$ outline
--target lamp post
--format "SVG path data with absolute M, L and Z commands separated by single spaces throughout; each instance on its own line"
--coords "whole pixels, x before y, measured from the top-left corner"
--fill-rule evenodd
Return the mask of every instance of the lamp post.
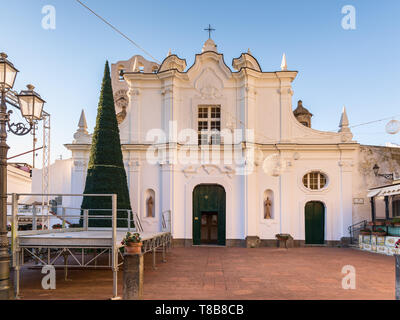
M 18 71 L 8 59 L 6 53 L 0 53 L 0 87 L 1 95 L 0 118 L 0 300 L 10 299 L 10 283 L 9 279 L 10 271 L 10 266 L 9 243 L 7 235 L 7 155 L 9 147 L 7 144 L 7 131 L 22 136 L 30 132 L 37 121 L 41 119 L 42 110 L 45 102 L 37 93 L 33 91 L 34 87 L 29 85 L 27 90 L 23 91 L 17 96 L 20 110 L 27 123 L 10 123 L 11 110 L 7 111 L 7 103 L 6 96 L 7 92 L 13 88 L 16 76 Z

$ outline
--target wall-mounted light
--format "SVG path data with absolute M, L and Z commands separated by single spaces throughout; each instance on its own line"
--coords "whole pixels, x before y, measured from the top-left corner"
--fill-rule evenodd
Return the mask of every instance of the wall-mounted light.
M 387 174 L 380 174 L 379 171 L 380 167 L 376 164 L 372 167 L 373 171 L 376 177 L 383 177 L 388 180 L 393 180 L 394 178 L 394 177 L 393 173 Z

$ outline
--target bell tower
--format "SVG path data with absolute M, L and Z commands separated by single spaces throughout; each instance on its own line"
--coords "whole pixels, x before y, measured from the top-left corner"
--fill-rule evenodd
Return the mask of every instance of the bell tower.
M 311 128 L 311 117 L 314 115 L 308 111 L 302 104 L 302 100 L 299 100 L 298 103 L 297 107 L 293 112 L 294 115 L 299 122 L 305 126 Z

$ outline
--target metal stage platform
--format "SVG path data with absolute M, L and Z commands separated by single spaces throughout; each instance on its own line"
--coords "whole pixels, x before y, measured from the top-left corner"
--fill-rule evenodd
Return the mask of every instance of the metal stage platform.
M 160 252 L 162 256 L 162 261 L 166 263 L 166 252 L 171 248 L 172 240 L 171 233 L 167 231 L 152 233 L 144 232 L 140 227 L 140 221 L 135 221 L 139 230 L 128 228 L 116 228 L 117 222 L 116 195 L 89 195 L 93 196 L 112 196 L 112 228 L 88 228 L 89 223 L 84 223 L 84 228 L 73 228 L 44 230 L 18 231 L 18 195 L 13 194 L 13 205 L 12 230 L 8 233 L 12 252 L 12 263 L 14 271 L 14 279 L 15 295 L 18 299 L 20 292 L 20 273 L 24 267 L 39 268 L 47 265 L 64 268 L 66 278 L 68 274 L 68 268 L 110 268 L 113 272 L 113 287 L 112 298 L 118 298 L 117 285 L 117 275 L 119 268 L 123 263 L 123 251 L 121 242 L 128 231 L 140 233 L 143 245 L 142 254 L 151 252 L 153 256 L 153 268 L 156 268 L 156 253 Z M 87 211 L 84 214 L 84 221 L 89 221 L 89 217 Z

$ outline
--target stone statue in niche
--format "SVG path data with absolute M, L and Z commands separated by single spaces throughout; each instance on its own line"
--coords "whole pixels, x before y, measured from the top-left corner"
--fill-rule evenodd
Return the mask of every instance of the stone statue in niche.
M 150 194 L 150 196 L 147 200 L 147 217 L 154 217 L 153 213 L 154 203 L 153 197 Z
M 117 113 L 117 118 L 118 124 L 121 124 L 124 120 L 126 116 L 127 112 L 127 107 L 129 103 L 129 98 L 127 92 L 127 90 L 118 90 L 114 95 L 114 99 L 116 110 L 121 109 L 121 111 Z
M 268 196 L 267 198 L 264 202 L 264 219 L 271 219 L 271 210 L 272 202 L 269 198 Z
M 118 124 L 121 124 L 125 118 L 127 113 L 126 110 L 126 106 L 122 106 L 122 111 L 118 113 L 117 112 L 117 116 L 116 114 Z

